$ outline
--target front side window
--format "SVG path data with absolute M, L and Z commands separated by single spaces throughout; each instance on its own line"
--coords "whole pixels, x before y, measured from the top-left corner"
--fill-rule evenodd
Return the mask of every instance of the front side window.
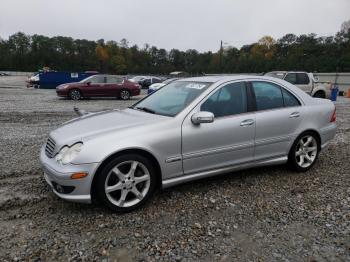
M 297 73 L 297 84 L 302 85 L 308 85 L 309 83 L 309 78 L 307 74 L 305 73 Z
M 284 79 L 286 81 L 292 84 L 297 84 L 297 78 L 296 73 L 288 73 Z
M 223 87 L 218 90 L 207 99 L 201 106 L 201 111 L 205 111 L 212 112 L 215 117 L 221 117 L 233 115 L 247 112 L 247 100 L 246 87 L 244 82 L 239 82 L 237 83 L 232 83 L 227 85 Z
M 105 83 L 105 77 L 103 76 L 98 75 L 94 75 L 80 81 L 80 82 L 85 83 L 90 83 L 94 84 L 99 83 Z
M 280 87 L 274 84 L 266 82 L 252 82 L 252 86 L 255 94 L 257 110 L 265 110 L 283 107 L 284 106 L 282 93 Z
M 137 103 L 133 106 L 131 108 L 151 113 L 163 115 L 168 116 L 175 116 L 185 108 L 205 90 L 211 85 L 211 83 L 205 82 L 183 81 L 176 81 L 167 85 L 160 89 L 156 92 Z

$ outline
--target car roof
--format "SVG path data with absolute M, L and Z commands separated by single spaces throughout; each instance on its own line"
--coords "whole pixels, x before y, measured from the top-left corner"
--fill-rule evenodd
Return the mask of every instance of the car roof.
M 269 72 L 268 72 L 265 74 L 270 73 L 285 73 L 283 74 L 288 73 L 309 73 L 305 71 L 271 71 Z
M 243 75 L 224 75 L 208 76 L 194 77 L 186 78 L 182 78 L 176 81 L 186 81 L 203 82 L 207 82 L 211 83 L 222 82 L 238 80 L 247 79 L 269 79 L 267 80 L 275 79 L 270 77 L 265 76 L 247 75 L 241 74 Z

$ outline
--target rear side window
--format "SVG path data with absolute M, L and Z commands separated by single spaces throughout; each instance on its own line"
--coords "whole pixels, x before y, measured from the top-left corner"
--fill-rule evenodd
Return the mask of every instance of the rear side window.
M 205 111 L 212 112 L 215 117 L 221 117 L 233 115 L 247 112 L 247 98 L 246 87 L 244 82 L 234 83 L 228 84 L 218 90 L 213 94 L 203 103 L 201 107 L 201 111 Z
M 282 91 L 284 102 L 285 107 L 289 107 L 300 106 L 300 102 L 299 101 L 296 97 L 286 90 L 282 88 Z
M 280 87 L 274 84 L 266 82 L 252 82 L 252 86 L 255 94 L 257 110 L 265 110 L 283 107 L 284 105 L 282 93 Z
M 107 77 L 107 83 L 114 84 L 121 84 L 123 81 L 124 80 L 120 77 Z
M 296 73 L 288 73 L 284 79 L 286 81 L 292 84 L 297 84 L 297 77 Z
M 307 74 L 303 73 L 297 73 L 297 84 L 301 85 L 305 85 L 309 84 L 309 78 Z

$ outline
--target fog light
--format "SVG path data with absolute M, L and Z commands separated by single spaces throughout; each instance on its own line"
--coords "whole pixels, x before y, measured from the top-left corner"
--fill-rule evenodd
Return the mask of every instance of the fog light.
M 71 179 L 81 179 L 87 176 L 89 174 L 84 172 L 78 172 L 80 173 L 75 173 L 71 175 Z
M 59 193 L 64 193 L 64 190 L 62 186 L 58 184 L 56 184 L 56 191 Z

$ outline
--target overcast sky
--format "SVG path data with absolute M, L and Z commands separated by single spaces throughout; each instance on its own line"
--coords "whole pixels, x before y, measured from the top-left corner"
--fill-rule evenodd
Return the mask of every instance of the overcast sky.
M 129 40 L 130 44 L 137 44 L 142 47 L 145 43 L 169 50 L 173 48 L 184 50 L 192 48 L 202 51 L 210 50 L 215 51 L 219 48 L 220 40 L 237 47 L 254 42 L 265 35 L 270 35 L 277 39 L 287 33 L 302 34 L 315 33 L 319 35 L 334 35 L 340 28 L 342 22 L 350 19 L 350 0 L 119 0 L 0 0 L 0 37 L 5 38 L 14 33 L 20 31 L 29 34 L 41 34 L 49 36 L 61 35 L 94 40 L 100 39 L 120 41 L 123 37 Z

